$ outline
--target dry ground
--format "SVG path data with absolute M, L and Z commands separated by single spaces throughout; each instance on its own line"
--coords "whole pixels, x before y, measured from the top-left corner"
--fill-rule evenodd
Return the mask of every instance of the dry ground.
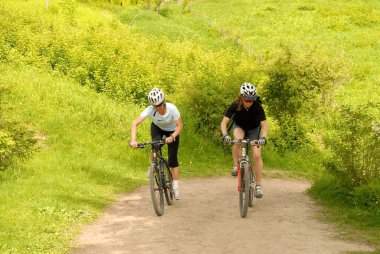
M 229 177 L 206 179 L 190 179 L 181 181 L 181 199 L 172 206 L 165 206 L 165 215 L 158 217 L 154 212 L 150 199 L 149 186 L 143 186 L 132 193 L 120 196 L 120 200 L 107 208 L 103 216 L 96 223 L 85 228 L 82 235 L 73 245 L 72 254 L 100 253 L 104 254 L 129 253 L 195 253 L 199 254 L 208 253 L 293 253 L 343 253 L 349 251 L 368 251 L 372 249 L 365 245 L 340 239 L 338 231 L 331 225 L 323 223 L 316 218 L 319 209 L 305 193 L 309 186 L 309 182 L 286 179 L 264 179 L 264 197 L 260 200 L 255 199 L 254 207 L 249 209 L 247 218 L 243 219 L 239 216 L 237 184 L 237 179 Z

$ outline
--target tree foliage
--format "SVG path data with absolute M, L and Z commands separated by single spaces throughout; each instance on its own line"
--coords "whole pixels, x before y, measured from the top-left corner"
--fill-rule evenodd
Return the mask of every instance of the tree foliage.
M 269 113 L 278 123 L 280 127 L 279 132 L 274 135 L 275 145 L 281 150 L 288 149 L 295 150 L 311 141 L 306 133 L 311 132 L 313 119 L 318 118 L 318 113 L 329 101 L 323 100 L 325 94 L 329 94 L 333 99 L 333 92 L 337 85 L 339 84 L 349 76 L 345 63 L 343 55 L 333 58 L 316 46 L 312 51 L 304 48 L 288 47 L 283 47 L 283 53 L 268 69 L 268 80 L 265 85 L 264 94 L 265 100 Z

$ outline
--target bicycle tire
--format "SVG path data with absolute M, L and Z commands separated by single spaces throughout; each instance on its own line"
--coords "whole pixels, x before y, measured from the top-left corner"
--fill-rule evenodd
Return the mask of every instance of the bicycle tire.
M 151 195 L 152 202 L 155 213 L 159 216 L 163 215 L 164 211 L 164 197 L 162 185 L 162 182 L 160 174 L 159 174 L 157 165 L 153 162 L 150 167 L 149 176 L 149 180 Z
M 241 186 L 241 188 L 239 194 L 239 201 L 240 215 L 242 218 L 246 218 L 247 217 L 249 198 L 249 184 L 250 180 L 249 173 L 248 164 L 244 162 L 240 176 Z
M 249 193 L 249 200 L 248 205 L 249 207 L 253 207 L 254 191 L 254 180 L 253 182 L 254 173 L 253 175 L 251 164 L 250 167 L 250 176 Z
M 173 185 L 173 179 L 172 174 L 168 165 L 168 163 L 166 159 L 161 159 L 160 162 L 160 167 L 163 169 L 164 175 L 163 187 L 166 201 L 168 205 L 172 205 L 173 203 L 174 194 Z

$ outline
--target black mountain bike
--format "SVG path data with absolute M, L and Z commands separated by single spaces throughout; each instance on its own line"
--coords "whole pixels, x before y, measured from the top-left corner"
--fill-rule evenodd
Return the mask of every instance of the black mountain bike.
M 147 146 L 151 146 L 152 151 L 153 159 L 150 165 L 149 174 L 149 180 L 151 196 L 154 210 L 157 215 L 160 216 L 164 214 L 164 195 L 168 205 L 172 205 L 174 200 L 173 179 L 172 174 L 169 168 L 167 159 L 163 157 L 162 152 L 162 146 L 166 144 L 164 139 L 159 141 L 154 141 L 150 142 L 138 143 L 138 148 L 144 148 Z
M 241 145 L 241 155 L 238 162 L 238 181 L 239 203 L 240 215 L 243 219 L 247 217 L 248 207 L 253 207 L 253 199 L 255 195 L 256 179 L 255 173 L 252 168 L 252 164 L 249 158 L 248 150 L 249 152 L 249 147 L 254 145 L 259 146 L 257 140 L 241 139 L 243 140 L 233 140 L 227 143 L 236 144 Z

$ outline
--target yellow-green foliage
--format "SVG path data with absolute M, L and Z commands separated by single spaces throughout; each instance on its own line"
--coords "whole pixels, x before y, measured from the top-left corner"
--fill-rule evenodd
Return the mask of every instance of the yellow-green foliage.
M 380 135 L 379 122 L 374 120 L 379 114 L 379 104 L 371 105 L 369 104 L 355 109 L 346 106 L 341 108 L 335 115 L 335 120 L 333 129 L 325 138 L 327 146 L 334 152 L 334 156 L 327 164 L 327 168 L 331 174 L 335 175 L 348 184 L 351 188 L 367 184 L 373 181 L 380 181 Z
M 4 112 L 2 101 L 6 88 L 5 90 L 0 83 L 0 170 L 3 170 L 12 164 L 13 161 L 18 158 L 21 159 L 28 157 L 32 152 L 33 145 L 37 142 L 34 138 L 34 133 L 28 129 L 25 125 L 18 122 L 12 121 L 8 119 L 3 116 L 3 110 Z
M 1 58 L 3 62 L 25 63 L 59 72 L 73 78 L 79 83 L 90 87 L 99 92 L 103 92 L 116 99 L 141 104 L 145 103 L 147 92 L 154 87 L 159 87 L 167 93 L 169 98 L 183 105 L 191 105 L 189 112 L 196 119 L 201 130 L 215 132 L 220 120 L 226 104 L 226 99 L 231 100 L 242 82 L 249 81 L 258 77 L 258 64 L 248 57 L 241 56 L 229 50 L 224 50 L 217 52 L 205 52 L 197 46 L 191 43 L 181 42 L 171 42 L 165 38 L 155 39 L 147 39 L 132 32 L 125 26 L 115 20 L 103 21 L 92 21 L 87 23 L 87 19 L 78 19 L 79 13 L 85 12 L 80 5 L 73 7 L 71 2 L 64 5 L 55 5 L 51 10 L 35 7 L 29 9 L 27 3 L 21 3 L 17 6 L 3 5 L 0 11 L 2 22 L 0 26 Z M 70 12 L 70 16 L 58 14 Z
M 269 77 L 265 84 L 264 95 L 268 110 L 268 114 L 278 121 L 278 125 L 282 127 L 275 135 L 271 135 L 274 139 L 274 144 L 279 150 L 290 149 L 296 149 L 310 142 L 308 135 L 316 125 L 314 121 L 322 116 L 322 109 L 328 106 L 334 106 L 334 91 L 341 85 L 347 81 L 350 75 L 344 54 L 335 52 L 329 56 L 324 54 L 316 44 L 313 50 L 291 46 L 283 46 L 283 53 L 279 55 L 278 59 L 269 67 L 268 72 Z
M 33 145 L 37 142 L 33 137 L 33 132 L 28 130 L 28 129 L 19 123 L 11 122 L 5 122 L 0 119 L 0 171 L 6 168 L 17 158 L 21 159 L 27 157 L 31 154 Z

